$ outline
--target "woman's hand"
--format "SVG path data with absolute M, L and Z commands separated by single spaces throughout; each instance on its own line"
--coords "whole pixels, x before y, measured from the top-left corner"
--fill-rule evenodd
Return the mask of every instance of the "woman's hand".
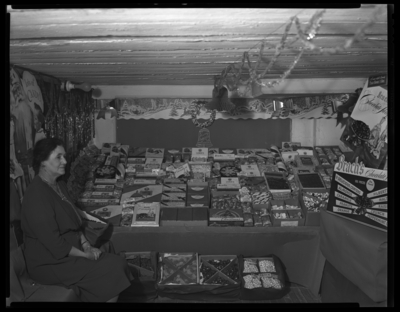
M 97 260 L 100 256 L 102 252 L 98 248 L 92 247 L 90 245 L 84 248 L 84 252 L 89 260 Z

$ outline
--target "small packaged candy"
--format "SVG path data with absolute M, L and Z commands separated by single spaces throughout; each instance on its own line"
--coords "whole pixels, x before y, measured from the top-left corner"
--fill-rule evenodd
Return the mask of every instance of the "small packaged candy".
M 266 273 L 262 274 L 259 275 L 259 276 L 262 282 L 264 288 L 268 288 L 281 289 L 282 287 L 281 283 L 278 278 L 273 275 Z
M 257 265 L 257 260 L 255 259 L 244 259 L 244 268 L 243 273 L 258 273 L 259 271 Z
M 262 215 L 261 217 L 262 225 L 263 227 L 267 227 L 272 226 L 272 223 L 269 215 Z
M 254 225 L 256 227 L 261 227 L 262 225 L 262 223 L 261 216 L 255 214 L 253 215 Z
M 260 269 L 260 272 L 276 272 L 274 262 L 272 258 L 270 259 L 263 259 L 258 261 L 258 265 Z

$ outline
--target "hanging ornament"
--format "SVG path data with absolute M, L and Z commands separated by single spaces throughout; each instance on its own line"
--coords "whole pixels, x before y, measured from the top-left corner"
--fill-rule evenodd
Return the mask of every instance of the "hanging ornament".
M 208 129 L 204 128 L 203 128 L 199 130 L 198 136 L 198 140 L 196 146 L 197 147 L 212 147 L 212 145 L 210 137 L 210 132 Z

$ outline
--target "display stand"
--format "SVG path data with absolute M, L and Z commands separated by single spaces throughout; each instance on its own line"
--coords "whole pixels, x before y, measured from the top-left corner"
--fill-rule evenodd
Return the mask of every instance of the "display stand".
M 262 228 L 228 227 L 224 228 L 210 227 L 165 227 L 153 228 L 115 227 L 114 232 L 111 239 L 114 245 L 116 252 L 125 251 L 129 252 L 136 251 L 181 252 L 195 252 L 206 255 L 244 255 L 256 257 L 268 254 L 274 254 L 280 258 L 285 267 L 289 281 L 306 287 L 318 296 L 325 259 L 320 251 L 319 227 L 276 227 Z
M 359 223 L 340 217 L 322 209 L 321 212 L 320 230 L 321 240 L 321 252 L 328 262 L 342 275 L 357 287 L 368 296 L 374 303 L 380 303 L 387 300 L 387 233 Z M 354 290 L 354 301 L 358 298 Z M 326 290 L 321 289 L 321 294 Z M 348 299 L 351 295 L 347 294 Z

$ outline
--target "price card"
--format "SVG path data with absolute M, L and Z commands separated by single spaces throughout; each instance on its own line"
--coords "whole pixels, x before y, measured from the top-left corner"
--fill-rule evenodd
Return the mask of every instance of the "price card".
M 214 154 L 214 161 L 234 161 L 235 159 L 235 155 L 233 154 Z

